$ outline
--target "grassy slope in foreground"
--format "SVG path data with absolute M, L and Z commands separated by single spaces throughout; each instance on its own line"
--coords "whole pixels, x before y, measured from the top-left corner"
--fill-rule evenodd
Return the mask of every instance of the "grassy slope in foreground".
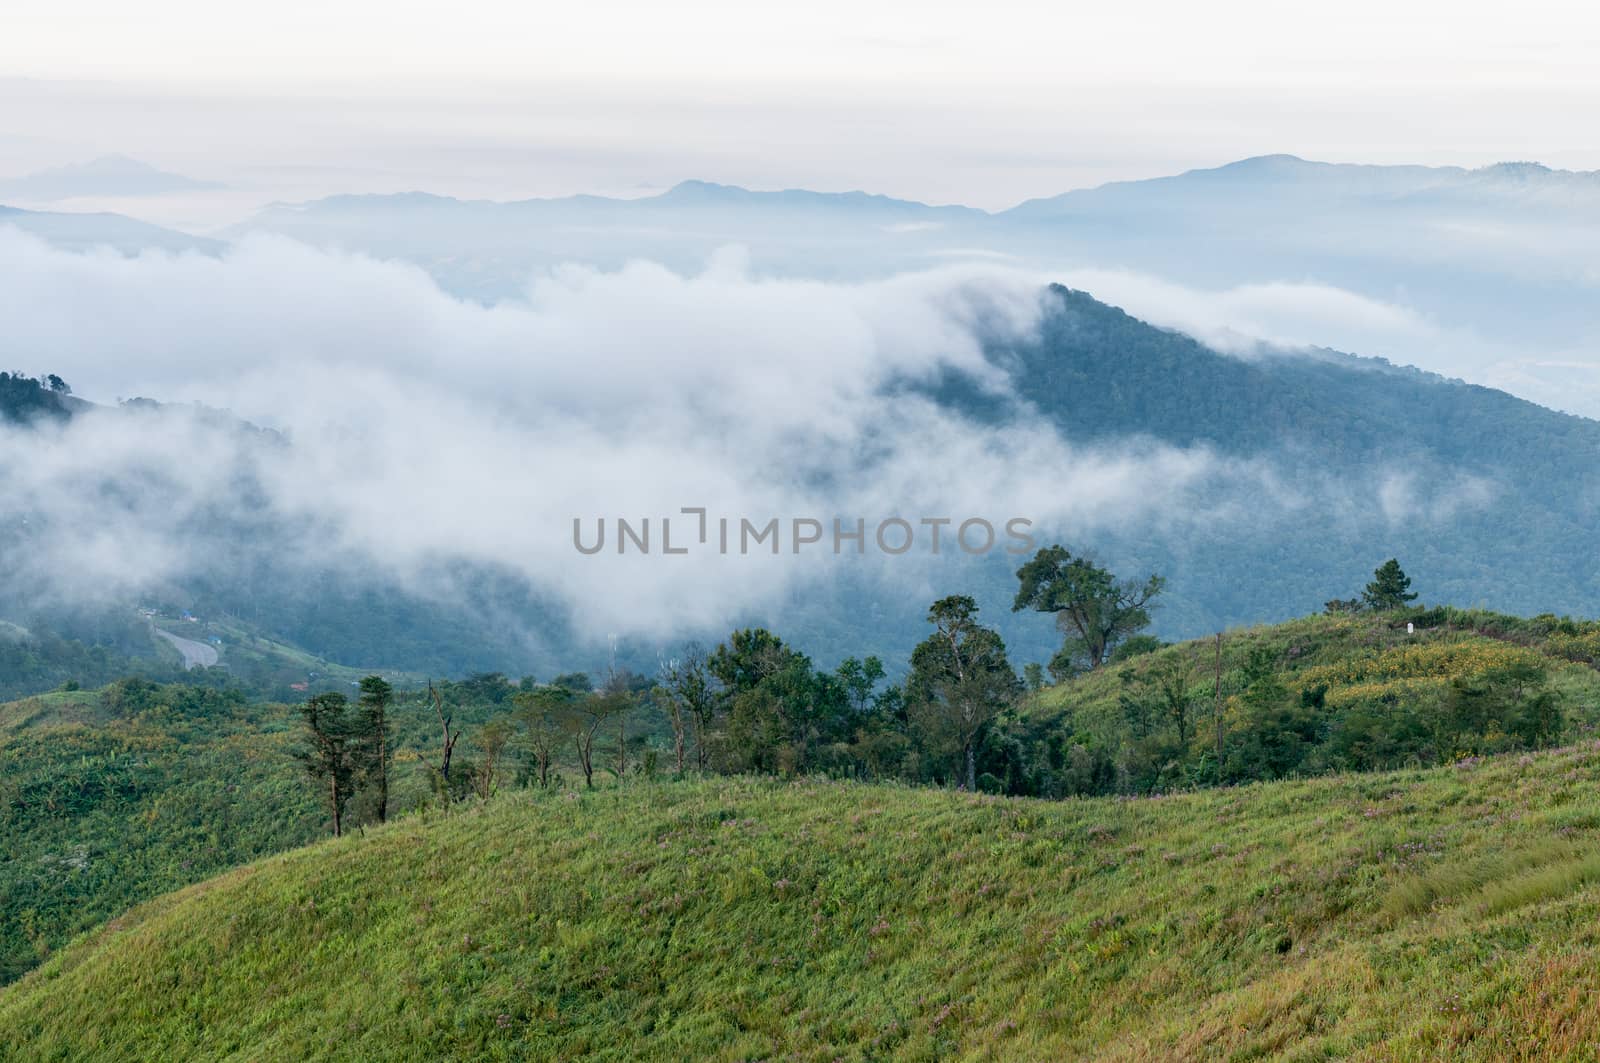
M 216 691 L 132 682 L 96 691 L 56 692 L 0 705 L 0 986 L 12 980 L 77 935 L 134 904 L 246 862 L 317 838 L 324 830 L 317 800 L 291 758 L 293 711 L 281 706 L 244 704 Z
M 1600 1038 L 1600 847 L 1600 750 L 1590 746 L 1438 769 L 1271 784 L 1158 799 L 1037 802 L 854 784 L 728 780 L 501 799 L 484 809 L 420 817 L 283 855 L 151 902 L 76 943 L 0 996 L 0 1055 L 20 1059 L 802 1058 L 1004 1059 L 1250 1056 L 1508 1059 L 1578 1057 Z

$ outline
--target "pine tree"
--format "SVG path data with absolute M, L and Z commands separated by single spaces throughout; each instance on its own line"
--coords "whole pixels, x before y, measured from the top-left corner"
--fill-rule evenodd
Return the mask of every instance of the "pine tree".
M 1396 558 L 1391 558 L 1374 571 L 1374 581 L 1367 585 L 1363 593 L 1363 601 L 1373 611 L 1389 611 L 1402 608 L 1419 596 L 1415 593 L 1408 593 L 1412 581 L 1402 570 Z
M 360 680 L 360 710 L 359 727 L 363 758 L 363 776 L 375 786 L 376 814 L 379 823 L 386 822 L 389 790 L 389 776 L 392 759 L 392 742 L 386 713 L 393 699 L 393 687 L 379 676 L 373 675 Z
M 344 811 L 355 790 L 359 766 L 358 746 L 360 741 L 359 725 L 349 717 L 347 700 L 342 693 L 331 692 L 313 696 L 300 708 L 309 745 L 298 754 L 309 776 L 321 788 L 331 814 L 333 836 L 338 837 L 343 833 Z

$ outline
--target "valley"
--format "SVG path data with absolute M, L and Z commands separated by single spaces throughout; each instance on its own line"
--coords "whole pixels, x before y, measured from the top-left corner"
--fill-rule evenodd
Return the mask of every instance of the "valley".
M 1600 10 L 1564 2 L 1493 11 L 1355 1 L 1321 12 L 1253 2 L 659 4 L 197 3 L 15 0 L 0 29 L 0 1063 L 847 1063 L 1600 1062 L 1600 147 Z

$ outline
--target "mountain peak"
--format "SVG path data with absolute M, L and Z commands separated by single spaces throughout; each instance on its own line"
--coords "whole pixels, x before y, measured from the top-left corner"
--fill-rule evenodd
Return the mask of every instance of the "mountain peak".
M 665 192 L 653 198 L 670 202 L 725 202 L 747 200 L 762 194 L 740 186 L 697 179 L 686 179 L 675 184 Z
M 1484 177 L 1526 181 L 1537 180 L 1548 177 L 1559 172 L 1537 161 L 1504 161 L 1480 168 L 1475 173 Z
M 1321 168 L 1331 164 L 1307 160 L 1298 156 L 1286 153 L 1276 153 L 1249 157 L 1209 169 L 1217 171 L 1244 172 L 1282 172 Z

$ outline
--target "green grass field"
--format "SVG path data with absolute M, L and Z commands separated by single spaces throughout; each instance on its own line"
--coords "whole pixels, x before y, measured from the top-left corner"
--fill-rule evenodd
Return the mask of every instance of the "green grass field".
M 319 792 L 308 783 L 293 753 L 301 745 L 298 712 L 292 705 L 256 702 L 207 688 L 134 683 L 90 691 L 57 691 L 0 704 L 0 986 L 14 979 L 73 937 L 136 904 L 245 862 L 311 841 L 327 830 Z M 394 724 L 400 747 L 391 784 L 392 808 L 413 809 L 432 798 L 429 774 L 419 757 L 437 731 L 431 706 L 412 694 L 397 705 Z M 463 726 L 479 725 L 490 709 L 472 704 L 458 710 Z M 471 740 L 462 745 L 460 761 L 471 762 Z
M 0 704 L 0 735 L 11 734 L 30 727 L 45 727 L 69 724 L 98 725 L 107 722 L 108 715 L 103 708 L 99 691 L 54 691 Z
M 1021 800 L 835 782 L 730 780 L 632 785 L 589 793 L 511 793 L 486 806 L 431 813 L 266 860 L 145 904 L 79 941 L 0 994 L 0 1054 L 11 1059 L 856 1059 L 1594 1059 L 1600 1030 L 1600 749 L 1588 743 L 1550 753 L 1489 758 L 1436 769 L 1265 784 L 1154 799 Z
M 314 839 L 323 831 L 317 802 L 293 771 L 291 715 L 286 707 L 237 705 L 220 700 L 168 703 L 131 711 L 104 691 L 51 693 L 0 706 L 0 984 L 15 978 L 68 939 L 141 901 L 245 862 Z
M 1277 624 L 1230 629 L 1221 642 L 1225 692 L 1238 685 L 1227 682 L 1254 649 L 1269 651 L 1280 681 L 1291 690 L 1313 685 L 1326 686 L 1329 703 L 1339 708 L 1361 699 L 1377 700 L 1390 692 L 1412 702 L 1454 679 L 1494 665 L 1525 659 L 1547 668 L 1558 690 L 1575 706 L 1600 708 L 1600 636 L 1578 639 L 1547 631 L 1538 622 L 1496 613 L 1441 609 L 1413 633 L 1406 632 L 1404 620 L 1371 615 L 1312 615 Z M 1029 709 L 1041 717 L 1069 710 L 1090 718 L 1113 715 L 1129 674 L 1146 673 L 1172 661 L 1186 662 L 1199 689 L 1211 690 L 1216 645 L 1208 638 L 1171 645 L 1043 689 Z M 1210 720 L 1210 705 L 1197 705 L 1198 718 Z

